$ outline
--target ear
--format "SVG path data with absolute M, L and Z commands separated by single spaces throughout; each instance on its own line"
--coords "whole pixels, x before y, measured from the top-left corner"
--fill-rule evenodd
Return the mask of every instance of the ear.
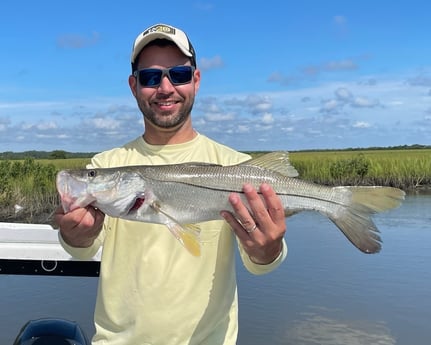
M 136 76 L 130 75 L 128 79 L 129 86 L 131 90 L 131 91 L 135 98 L 136 98 L 137 92 L 137 84 L 138 84 Z
M 194 74 L 193 82 L 194 82 L 195 91 L 195 95 L 196 95 L 199 89 L 200 85 L 201 78 L 201 74 L 199 69 L 195 69 Z

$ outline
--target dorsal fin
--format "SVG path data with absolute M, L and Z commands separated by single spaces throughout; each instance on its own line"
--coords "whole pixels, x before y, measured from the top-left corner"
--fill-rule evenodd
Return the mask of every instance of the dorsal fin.
M 247 161 L 242 164 L 247 165 L 252 165 L 275 171 L 285 176 L 290 177 L 296 177 L 299 175 L 297 171 L 291 164 L 289 160 L 288 153 L 287 151 L 275 151 L 260 156 Z

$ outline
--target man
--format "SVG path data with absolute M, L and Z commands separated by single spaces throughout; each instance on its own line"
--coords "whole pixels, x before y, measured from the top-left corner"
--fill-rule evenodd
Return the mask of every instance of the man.
M 108 217 L 93 207 L 80 208 L 65 215 L 59 208 L 55 217 L 60 229 L 60 240 L 66 251 L 79 259 L 91 258 L 103 244 L 100 278 L 95 313 L 96 333 L 93 338 L 93 345 L 144 345 L 188 344 L 232 345 L 236 343 L 238 327 L 237 322 L 238 307 L 234 255 L 236 243 L 245 266 L 253 274 L 263 274 L 276 268 L 285 258 L 287 250 L 283 237 L 286 231 L 284 212 L 280 200 L 271 187 L 265 184 L 259 187 L 264 201 L 252 186 L 247 184 L 243 188 L 248 204 L 244 204 L 236 193 L 228 197 L 235 214 L 221 210 L 222 220 L 200 223 L 202 252 L 200 257 L 195 257 L 182 247 L 163 225 L 134 222 Z M 147 29 L 135 39 L 131 58 L 132 73 L 129 77 L 129 86 L 144 117 L 145 130 L 143 135 L 123 146 L 96 155 L 92 160 L 92 167 L 110 167 L 145 164 L 170 164 L 193 161 L 230 165 L 246 161 L 250 157 L 213 141 L 193 129 L 191 115 L 194 100 L 200 86 L 201 74 L 196 65 L 196 54 L 184 31 L 165 24 L 157 24 Z

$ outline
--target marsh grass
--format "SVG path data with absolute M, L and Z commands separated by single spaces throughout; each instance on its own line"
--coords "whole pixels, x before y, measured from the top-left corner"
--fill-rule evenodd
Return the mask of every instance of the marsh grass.
M 52 223 L 52 213 L 59 203 L 59 198 L 55 186 L 55 178 L 58 171 L 62 169 L 75 168 L 83 168 L 89 161 L 89 159 L 40 160 L 30 159 L 12 161 L 10 160 L 0 160 L 0 221 L 6 222 L 45 223 Z
M 431 184 L 431 150 L 422 149 L 420 150 L 375 150 L 353 151 L 330 151 L 308 152 L 293 152 L 289 155 L 291 161 L 298 171 L 302 179 L 328 185 L 379 185 L 396 187 L 406 190 L 429 187 Z
M 332 186 L 339 185 L 374 185 L 391 186 L 403 189 L 407 191 L 413 191 L 431 186 L 431 150 L 427 149 L 409 150 L 383 150 L 294 152 L 290 153 L 290 160 L 297 170 L 301 179 L 313 182 Z M 91 160 L 84 158 L 41 160 L 28 159 L 19 161 L 0 160 L 0 221 L 7 222 L 46 223 L 52 224 L 52 213 L 60 203 L 55 184 L 55 176 L 59 170 L 64 169 L 84 168 Z M 258 156 L 264 152 L 251 152 L 252 156 Z

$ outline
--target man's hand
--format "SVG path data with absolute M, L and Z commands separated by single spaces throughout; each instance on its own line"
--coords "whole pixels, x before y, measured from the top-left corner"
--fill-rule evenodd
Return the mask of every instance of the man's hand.
M 230 225 L 241 242 L 244 249 L 247 253 L 252 261 L 258 264 L 269 264 L 277 258 L 282 249 L 282 242 L 286 229 L 284 210 L 280 199 L 269 184 L 262 184 L 259 190 L 262 195 L 263 200 L 252 185 L 246 184 L 242 187 L 249 206 L 248 209 L 237 193 L 232 193 L 229 197 L 229 201 L 233 207 L 234 213 L 222 210 L 221 214 Z
M 54 220 L 59 227 L 61 235 L 64 241 L 69 245 L 73 247 L 82 247 L 82 248 L 91 246 L 99 234 L 102 229 L 104 218 L 104 213 L 90 206 L 83 208 L 79 208 L 65 214 L 61 206 L 56 209 L 54 216 Z

